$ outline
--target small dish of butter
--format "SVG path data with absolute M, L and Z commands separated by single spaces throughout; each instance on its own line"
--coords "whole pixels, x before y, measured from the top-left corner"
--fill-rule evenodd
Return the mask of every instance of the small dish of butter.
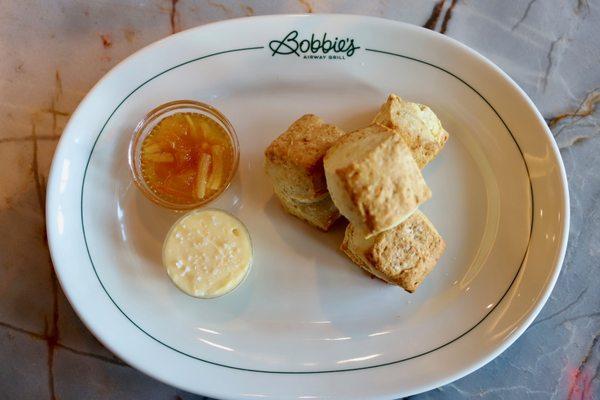
M 242 282 L 251 268 L 253 252 L 249 234 L 243 223 L 229 213 L 214 209 L 203 209 L 190 212 L 180 218 L 172 227 L 168 233 L 164 242 L 162 254 L 163 264 L 170 278 L 180 290 L 189 295 L 201 298 L 212 298 L 221 296 L 230 292 Z

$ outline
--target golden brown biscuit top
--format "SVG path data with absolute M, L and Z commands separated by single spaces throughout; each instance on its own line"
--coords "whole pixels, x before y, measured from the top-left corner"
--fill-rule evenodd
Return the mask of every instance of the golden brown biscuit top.
M 401 285 L 409 292 L 413 292 L 435 265 L 443 253 L 446 246 L 444 241 L 427 217 L 417 210 L 414 214 L 396 228 L 385 232 L 377 236 L 373 241 L 372 247 L 368 250 L 364 256 L 372 266 L 385 275 L 388 280 Z
M 380 138 L 380 143 L 366 154 L 357 156 L 356 160 L 345 167 L 335 171 L 341 181 L 353 204 L 364 217 L 367 228 L 371 231 L 378 232 L 384 229 L 388 229 L 399 222 L 399 217 L 409 214 L 420 204 L 431 197 L 431 193 L 424 180 L 405 142 L 386 127 L 372 124 L 370 127 L 349 134 L 338 143 L 335 148 L 360 137 L 376 135 Z
M 437 140 L 443 131 L 441 123 L 438 118 L 429 107 L 422 104 L 405 101 L 395 94 L 390 94 L 386 102 L 382 106 L 379 112 L 374 119 L 374 123 L 382 124 L 390 128 L 404 130 L 409 132 L 422 140 Z
M 328 149 L 340 138 L 345 134 L 342 130 L 333 125 L 327 124 L 319 117 L 312 114 L 306 114 L 296 121 L 282 134 L 272 142 L 265 152 L 266 157 L 273 162 L 282 162 L 291 163 L 300 167 L 309 168 L 313 168 L 318 165 L 322 165 L 322 159 Z

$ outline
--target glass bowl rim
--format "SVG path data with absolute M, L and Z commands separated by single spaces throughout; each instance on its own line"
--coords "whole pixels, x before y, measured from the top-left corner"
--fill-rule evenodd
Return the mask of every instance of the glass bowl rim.
M 143 194 L 147 198 L 156 204 L 165 208 L 176 211 L 187 211 L 192 210 L 207 204 L 219 197 L 230 185 L 237 171 L 239 163 L 239 143 L 236 131 L 230 121 L 216 108 L 208 104 L 199 101 L 186 99 L 171 101 L 160 105 L 151 110 L 139 121 L 134 129 L 129 145 L 128 154 L 128 162 L 134 183 Z M 141 170 L 138 166 L 140 153 L 138 147 L 141 138 L 151 124 L 158 119 L 158 123 L 164 118 L 168 116 L 167 113 L 184 109 L 204 115 L 216 121 L 219 125 L 223 127 L 231 141 L 233 153 L 233 163 L 227 176 L 226 181 L 220 188 L 210 196 L 196 202 L 185 204 L 175 203 L 165 200 L 150 189 L 143 176 Z
M 161 250 L 161 264 L 166 273 L 165 252 L 166 244 L 176 226 L 177 226 L 185 219 L 198 213 L 211 212 L 217 212 L 222 213 L 235 220 L 238 221 L 244 230 L 250 246 L 250 259 L 244 275 L 240 281 L 232 288 L 228 291 L 219 295 L 209 296 L 195 296 L 186 292 L 181 288 L 169 277 L 169 279 L 174 286 L 185 295 L 195 299 L 209 300 L 213 299 L 217 299 L 233 292 L 241 286 L 245 282 L 254 266 L 254 247 L 251 235 L 249 230 L 245 223 L 231 212 L 219 208 L 209 207 L 204 208 L 197 208 L 184 213 L 172 224 L 164 238 Z

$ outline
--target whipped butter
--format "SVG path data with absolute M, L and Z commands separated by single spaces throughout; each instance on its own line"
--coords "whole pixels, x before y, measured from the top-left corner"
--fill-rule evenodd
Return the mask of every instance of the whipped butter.
M 223 211 L 209 209 L 190 212 L 178 220 L 168 233 L 164 243 L 163 252 L 163 264 L 171 280 L 184 292 L 194 297 L 209 298 L 221 296 L 236 288 L 243 280 L 249 271 L 252 260 L 252 248 L 250 238 L 246 228 L 238 219 Z

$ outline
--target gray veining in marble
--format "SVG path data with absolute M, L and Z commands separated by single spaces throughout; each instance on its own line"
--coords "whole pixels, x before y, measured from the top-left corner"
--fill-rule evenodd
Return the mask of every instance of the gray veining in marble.
M 120 60 L 142 47 L 174 32 L 209 22 L 241 16 L 282 13 L 329 12 L 374 15 L 421 25 L 442 32 L 467 44 L 497 63 L 526 91 L 544 115 L 559 144 L 569 178 L 572 219 L 570 243 L 561 276 L 550 299 L 535 322 L 515 344 L 487 366 L 447 386 L 414 397 L 418 399 L 600 399 L 600 119 L 600 0 L 530 0 L 526 1 L 456 0 L 423 1 L 415 0 L 348 1 L 186 0 L 100 0 L 93 2 L 25 0 L 20 1 L 0 0 L 0 232 L 3 238 L 0 243 L 0 399 L 197 399 L 201 398 L 164 385 L 125 365 L 95 340 L 72 311 L 53 274 L 44 233 L 44 210 L 45 183 L 55 146 L 68 117 L 95 82 Z

